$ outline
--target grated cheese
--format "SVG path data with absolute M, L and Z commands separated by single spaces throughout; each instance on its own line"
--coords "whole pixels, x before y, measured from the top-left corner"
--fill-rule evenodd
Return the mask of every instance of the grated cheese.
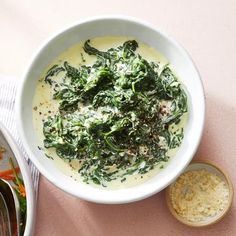
M 229 198 L 229 189 L 225 182 L 220 177 L 215 174 L 205 170 L 193 170 L 185 173 L 181 175 L 175 183 L 170 189 L 170 199 L 173 206 L 176 212 L 181 216 L 189 221 L 194 222 L 204 221 L 217 215 L 225 208 L 228 202 Z

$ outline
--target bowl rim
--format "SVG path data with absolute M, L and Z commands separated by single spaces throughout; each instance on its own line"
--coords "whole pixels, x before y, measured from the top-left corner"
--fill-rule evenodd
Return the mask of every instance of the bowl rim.
M 78 194 L 74 192 L 70 187 L 64 186 L 56 180 L 55 176 L 48 171 L 43 166 L 37 159 L 29 147 L 28 141 L 26 140 L 25 133 L 23 126 L 21 105 L 22 101 L 23 90 L 27 81 L 28 74 L 38 56 L 51 41 L 55 38 L 65 33 L 69 30 L 80 25 L 97 21 L 114 20 L 134 23 L 140 25 L 156 32 L 163 36 L 167 40 L 177 48 L 180 52 L 192 65 L 195 71 L 198 78 L 199 90 L 202 95 L 200 98 L 201 102 L 202 114 L 201 118 L 199 121 L 199 132 L 192 149 L 191 156 L 184 164 L 182 168 L 184 169 L 189 164 L 193 157 L 200 143 L 204 127 L 205 115 L 205 98 L 203 84 L 199 72 L 190 56 L 184 48 L 171 37 L 166 33 L 155 26 L 142 20 L 133 17 L 121 15 L 101 15 L 99 16 L 89 17 L 76 22 L 60 30 L 44 41 L 38 49 L 33 55 L 30 62 L 27 66 L 22 78 L 22 82 L 19 86 L 17 94 L 16 105 L 17 120 L 17 126 L 19 134 L 21 138 L 26 151 L 35 165 L 42 174 L 52 183 L 58 187 L 62 190 L 71 194 L 77 197 L 90 201 L 99 203 L 114 204 L 126 203 L 141 200 L 150 196 L 162 190 L 166 187 L 178 177 L 181 173 L 177 173 L 167 182 L 161 186 L 162 188 L 147 191 L 136 196 L 129 195 L 121 199 L 100 198 L 95 195 L 89 196 L 83 193 Z
M 206 223 L 203 222 L 205 221 L 197 222 L 192 222 L 179 215 L 174 209 L 170 199 L 170 192 L 171 186 L 176 182 L 174 182 L 166 188 L 165 193 L 165 197 L 167 206 L 172 215 L 175 218 L 180 222 L 186 225 L 197 228 L 206 227 L 210 226 L 217 223 L 223 219 L 229 212 L 232 205 L 234 193 L 233 185 L 228 173 L 218 165 L 211 161 L 207 160 L 200 159 L 198 160 L 193 160 L 189 165 L 182 173 L 182 174 L 188 172 L 188 168 L 192 165 L 198 164 L 203 166 L 201 167 L 203 168 L 199 167 L 198 170 L 203 169 L 204 164 L 205 166 L 210 166 L 219 171 L 225 179 L 225 181 L 229 189 L 229 200 L 226 207 L 225 208 L 222 213 L 217 216 L 216 218 L 211 221 L 206 221 Z
M 0 129 L 14 154 L 16 160 L 20 168 L 20 169 L 26 190 L 26 192 L 27 214 L 25 228 L 24 235 L 33 235 L 34 231 L 35 220 L 36 212 L 36 198 L 31 177 L 31 175 L 28 164 L 27 163 L 20 153 L 19 149 L 15 141 L 5 126 L 0 121 Z

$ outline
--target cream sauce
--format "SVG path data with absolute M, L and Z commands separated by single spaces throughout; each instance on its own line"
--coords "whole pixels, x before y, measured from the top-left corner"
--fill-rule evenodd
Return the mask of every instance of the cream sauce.
M 43 131 L 43 121 L 49 115 L 57 114 L 58 102 L 52 99 L 53 92 L 50 87 L 43 82 L 42 81 L 46 73 L 53 65 L 62 63 L 66 60 L 73 66 L 77 66 L 83 64 L 90 65 L 94 63 L 97 57 L 88 55 L 84 53 L 83 46 L 84 41 L 77 44 L 69 48 L 58 56 L 43 72 L 37 84 L 36 91 L 33 101 L 33 118 L 34 128 L 38 137 L 39 145 L 43 152 L 52 157 L 55 164 L 63 173 L 78 181 L 82 181 L 81 177 L 78 172 L 79 166 L 79 162 L 73 159 L 70 163 L 58 157 L 53 148 L 48 149 L 44 148 L 43 142 L 44 138 Z M 124 188 L 133 186 L 144 182 L 154 176 L 169 163 L 167 161 L 159 164 L 152 170 L 145 174 L 134 174 L 126 177 L 126 181 L 122 182 L 118 179 L 107 183 L 107 188 L 112 189 Z M 129 37 L 99 37 L 91 40 L 92 45 L 97 48 L 104 51 L 112 47 L 116 47 L 123 44 L 123 42 L 134 39 Z M 168 63 L 167 59 L 153 48 L 143 43 L 139 42 L 139 46 L 137 52 L 149 61 L 159 62 L 164 65 Z M 187 114 L 185 114 L 182 119 L 178 127 L 184 127 L 187 121 Z M 169 151 L 170 158 L 174 156 L 178 148 Z M 92 183 L 91 184 L 97 187 L 101 187 Z M 83 57 L 80 56 L 82 52 Z M 82 62 L 84 58 L 85 62 Z

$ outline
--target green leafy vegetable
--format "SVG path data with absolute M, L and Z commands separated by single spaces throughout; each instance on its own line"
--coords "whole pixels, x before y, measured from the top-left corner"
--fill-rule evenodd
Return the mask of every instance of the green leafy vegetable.
M 137 173 L 144 174 L 159 164 L 163 168 L 163 163 L 169 160 L 168 150 L 180 147 L 183 137 L 183 128 L 173 128 L 187 111 L 187 96 L 181 84 L 169 66 L 154 62 L 149 62 L 137 53 L 138 43 L 134 40 L 128 41 L 116 48 L 112 48 L 103 52 L 91 46 L 88 39 L 84 44 L 84 52 L 97 58 L 92 66 L 81 65 L 75 68 L 66 61 L 61 65 L 54 65 L 45 76 L 45 81 L 54 91 L 53 99 L 57 100 L 59 104 L 58 114 L 49 117 L 44 123 L 45 148 L 55 148 L 58 156 L 64 159 L 77 159 L 80 163 L 79 172 L 86 183 L 92 182 L 105 187 L 107 182 L 120 178 L 122 183 L 126 180 L 126 176 Z M 59 76 L 62 82 L 57 81 Z

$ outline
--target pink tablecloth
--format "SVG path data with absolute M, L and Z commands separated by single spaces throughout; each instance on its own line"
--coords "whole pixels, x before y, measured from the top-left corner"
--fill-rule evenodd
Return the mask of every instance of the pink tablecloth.
M 202 77 L 206 93 L 206 102 L 207 108 L 205 129 L 201 143 L 195 158 L 206 159 L 221 165 L 229 174 L 235 186 L 236 180 L 236 87 L 236 0 L 201 0 L 197 1 L 181 0 L 176 1 L 168 0 L 149 0 L 143 1 L 131 0 L 127 1 L 123 0 L 115 1 L 101 0 L 75 1 L 49 1 L 45 0 L 37 1 L 26 0 L 22 2 L 11 0 L 1 0 L 0 5 L 0 24 L 1 28 L 0 49 L 0 73 L 20 76 L 29 58 L 41 42 L 56 30 L 84 17 L 100 14 L 124 14 L 138 17 L 152 23 L 168 32 L 178 40 L 188 51 L 194 59 Z M 198 235 L 236 236 L 236 205 L 235 198 L 230 213 L 219 223 L 208 228 L 196 229 L 185 226 L 175 220 L 170 214 L 165 203 L 164 192 L 159 193 L 143 201 L 124 205 L 101 205 L 87 202 L 68 195 L 55 187 L 42 177 L 39 186 L 38 207 L 35 234 L 37 236 L 56 236 L 99 235 L 103 236 L 124 235 L 155 235 L 166 236 L 171 235 L 190 236 Z

